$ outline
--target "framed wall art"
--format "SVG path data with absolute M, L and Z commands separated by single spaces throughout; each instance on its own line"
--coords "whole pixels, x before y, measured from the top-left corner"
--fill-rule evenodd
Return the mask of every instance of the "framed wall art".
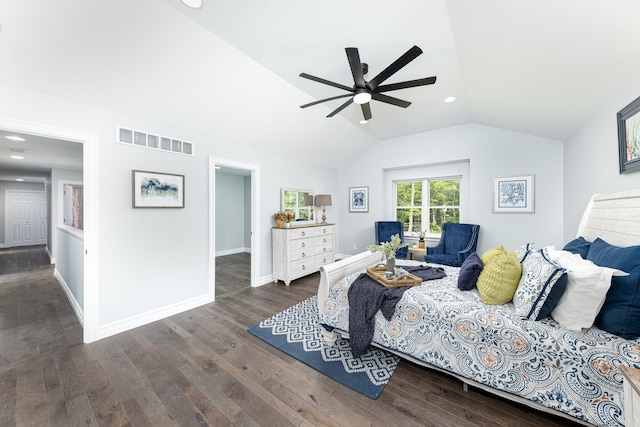
M 133 208 L 184 208 L 184 192 L 185 182 L 184 175 L 144 171 L 136 170 L 132 170 L 133 202 Z
M 368 194 L 368 186 L 362 187 L 349 187 L 349 197 L 350 203 L 349 212 L 368 212 L 369 201 Z
M 618 137 L 619 159 L 619 173 L 625 173 L 640 171 L 640 96 L 617 113 Z
M 493 213 L 534 213 L 534 175 L 524 175 L 522 176 L 502 177 L 493 179 Z

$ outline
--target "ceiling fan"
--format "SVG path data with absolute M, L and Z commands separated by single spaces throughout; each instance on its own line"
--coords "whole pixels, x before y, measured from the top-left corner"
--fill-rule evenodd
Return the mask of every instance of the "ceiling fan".
M 364 76 L 368 71 L 368 64 L 361 62 L 358 49 L 354 47 L 345 48 L 355 85 L 352 87 L 333 82 L 325 79 L 304 73 L 300 73 L 301 77 L 348 91 L 349 93 L 315 101 L 299 107 L 305 108 L 325 102 L 346 97 L 350 98 L 326 117 L 332 117 L 341 111 L 352 103 L 360 104 L 365 122 L 372 118 L 371 109 L 369 103 L 371 99 L 397 106 L 406 108 L 412 103 L 382 93 L 385 92 L 432 84 L 436 83 L 436 76 L 425 78 L 383 85 L 381 84 L 424 52 L 418 46 L 414 46 L 367 83 Z

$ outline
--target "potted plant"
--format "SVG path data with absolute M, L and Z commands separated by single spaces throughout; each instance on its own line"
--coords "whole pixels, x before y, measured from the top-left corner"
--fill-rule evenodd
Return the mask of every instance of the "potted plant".
M 273 218 L 276 222 L 277 226 L 281 229 L 284 223 L 284 222 L 287 218 L 287 213 L 283 211 L 279 211 L 273 214 Z
M 395 266 L 396 254 L 397 250 L 407 246 L 407 243 L 402 243 L 398 233 L 391 236 L 391 240 L 387 242 L 383 242 L 378 245 L 369 245 L 367 249 L 371 252 L 383 252 L 387 258 L 386 267 L 386 271 L 395 273 Z
M 427 231 L 428 230 L 420 230 L 418 233 L 419 242 L 418 243 L 418 247 L 421 248 L 425 248 L 425 243 L 424 239 L 426 235 Z

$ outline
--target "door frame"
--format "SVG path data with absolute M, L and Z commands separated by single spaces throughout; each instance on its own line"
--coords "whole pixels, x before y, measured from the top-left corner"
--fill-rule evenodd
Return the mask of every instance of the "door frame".
M 209 293 L 212 300 L 215 300 L 215 256 L 216 252 L 215 239 L 215 208 L 216 206 L 215 177 L 216 166 L 246 170 L 251 172 L 251 270 L 250 279 L 251 287 L 259 286 L 258 281 L 259 275 L 261 239 L 260 238 L 260 168 L 258 165 L 210 156 L 209 159 Z
M 84 275 L 83 328 L 83 342 L 88 343 L 99 339 L 98 333 L 99 325 L 99 196 L 99 175 L 98 148 L 99 138 L 97 134 L 90 133 L 54 126 L 47 124 L 27 121 L 0 116 L 0 128 L 6 130 L 69 141 L 82 144 L 83 150 L 83 186 L 86 190 L 84 197 Z

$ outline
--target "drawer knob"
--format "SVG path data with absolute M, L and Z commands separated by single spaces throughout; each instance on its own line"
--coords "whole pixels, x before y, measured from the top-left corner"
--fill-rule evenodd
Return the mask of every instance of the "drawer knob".
M 303 252 L 301 256 L 304 258 L 305 256 L 306 258 L 306 254 Z
M 306 236 L 306 234 L 303 230 L 301 233 L 302 236 Z
M 301 246 L 304 247 L 307 245 L 303 242 Z
M 325 246 L 323 249 L 323 252 L 326 252 L 327 250 Z
M 302 270 L 306 270 L 306 265 L 302 265 Z
M 327 241 L 325 237 L 323 240 L 323 243 L 326 243 Z

